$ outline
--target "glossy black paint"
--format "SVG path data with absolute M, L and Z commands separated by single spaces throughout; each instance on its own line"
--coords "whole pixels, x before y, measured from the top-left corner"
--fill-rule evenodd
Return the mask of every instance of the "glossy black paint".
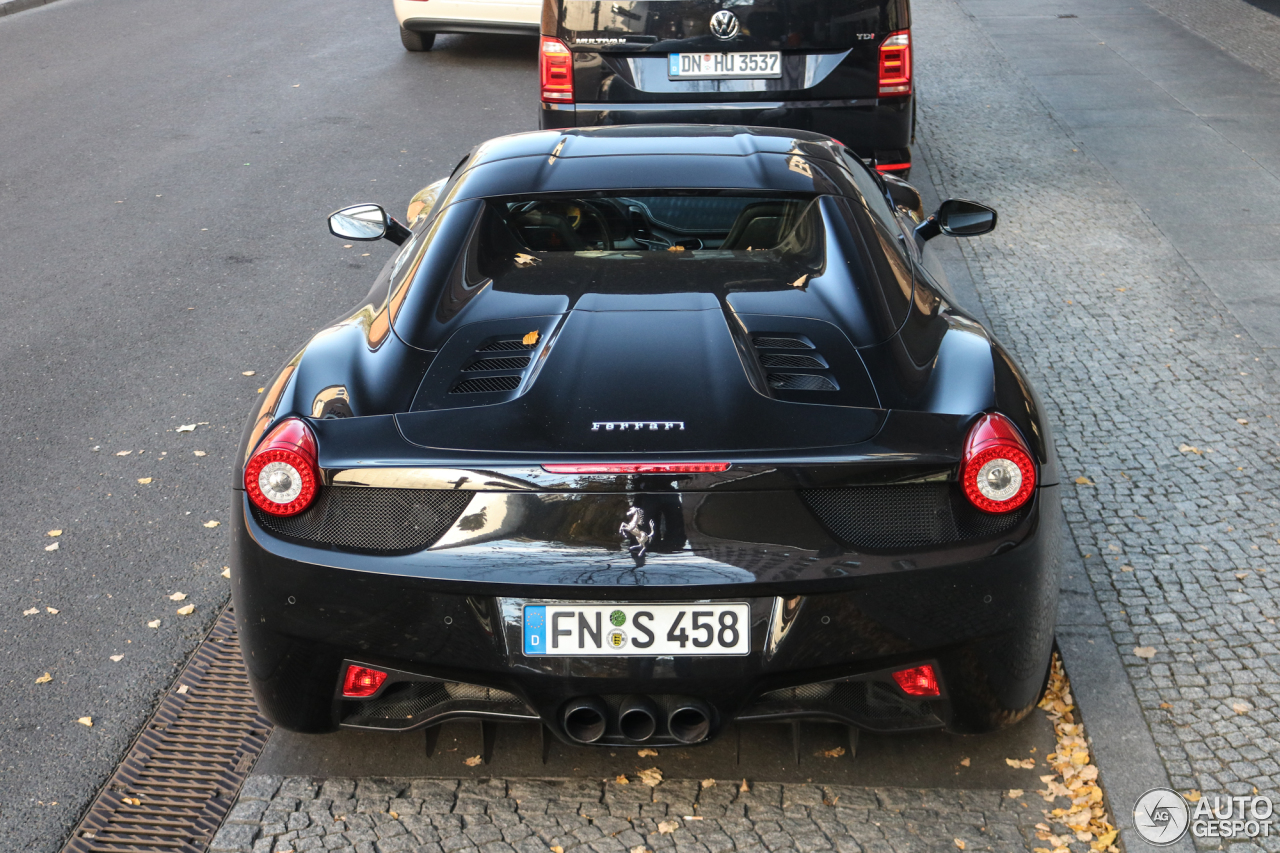
M 358 309 L 316 335 L 275 377 L 246 428 L 242 459 L 281 417 L 306 417 L 317 438 L 325 488 L 377 487 L 391 471 L 473 496 L 441 544 L 410 553 L 373 554 L 290 539 L 265 529 L 250 509 L 236 471 L 234 598 L 252 684 L 265 713 L 285 728 L 332 731 L 349 707 L 334 696 L 343 661 L 358 660 L 400 671 L 512 691 L 559 734 L 559 709 L 573 696 L 629 694 L 699 698 L 714 710 L 711 736 L 770 690 L 934 661 L 946 685 L 935 718 L 955 731 L 985 731 L 1016 720 L 1032 708 L 1042 685 L 1053 637 L 1060 516 L 1056 454 L 1036 394 L 1008 355 L 977 320 L 950 303 L 926 242 L 913 235 L 925 216 L 910 185 L 874 175 L 843 147 L 817 135 L 756 128 L 639 127 L 522 134 L 481 144 L 459 168 Z M 803 288 L 787 282 L 743 284 L 732 263 L 662 255 L 603 273 L 586 263 L 552 276 L 558 261 L 478 277 L 469 253 L 488 198 L 508 195 L 695 189 L 805 193 L 817 198 L 822 250 Z M 1039 464 L 1039 488 L 1029 511 L 999 535 L 907 547 L 853 548 L 832 532 L 801 497 L 808 490 L 954 481 L 968 426 L 986 411 L 1001 411 L 1019 426 Z M 745 658 L 525 658 L 509 617 L 513 603 L 529 599 L 604 601 L 747 601 L 752 609 L 752 653 Z M 460 357 L 496 328 L 500 334 L 537 332 L 543 364 L 519 391 L 485 405 L 452 403 L 438 377 L 456 374 Z M 836 368 L 842 391 L 826 402 L 801 402 L 760 382 L 751 340 L 768 333 L 801 334 L 816 343 Z M 729 461 L 725 472 L 683 475 L 551 474 L 544 463 Z M 633 505 L 664 523 L 644 562 L 632 560 L 617 527 Z M 684 430 L 591 430 L 592 423 L 654 420 L 682 421 Z
M 890 34 L 910 29 L 908 0 L 790 0 L 728 4 L 712 0 L 663 3 L 623 2 L 605 4 L 584 0 L 544 0 L 542 32 L 566 43 L 574 57 L 575 104 L 541 104 L 540 126 L 546 129 L 668 123 L 733 124 L 786 128 L 816 132 L 839 139 L 863 157 L 890 164 L 910 164 L 915 120 L 914 96 L 878 97 L 879 46 Z M 672 80 L 667 72 L 670 53 L 781 51 L 781 77 L 768 79 Z M 723 8 L 735 14 L 741 23 L 739 34 L 727 41 L 713 36 L 709 19 Z

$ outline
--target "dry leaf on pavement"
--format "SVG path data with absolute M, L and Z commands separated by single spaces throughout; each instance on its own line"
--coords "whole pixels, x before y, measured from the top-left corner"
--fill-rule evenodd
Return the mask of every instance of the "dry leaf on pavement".
M 638 750 L 638 757 L 657 757 L 659 753 L 655 750 L 650 748 L 645 748 Z
M 959 850 L 964 850 L 966 847 L 966 843 L 962 839 L 956 838 L 952 840 L 954 844 Z
M 965 757 L 960 760 L 960 766 L 967 767 L 971 766 L 971 760 L 969 757 Z
M 85 716 L 77 719 L 78 723 L 87 727 L 92 727 L 93 723 L 92 718 L 88 716 Z
M 177 428 L 176 428 L 175 432 L 179 433 L 188 432 L 193 432 L 196 430 L 197 424 L 193 423 L 191 424 L 187 424 L 181 425 Z
M 133 450 L 123 450 L 125 451 L 120 451 L 115 454 L 117 456 L 127 456 L 131 454 Z
M 114 662 L 118 662 L 124 658 L 124 654 L 118 654 L 116 655 L 110 655 L 109 659 Z
M 54 542 L 44 548 L 45 551 L 50 552 L 59 550 L 60 547 L 58 542 Z
M 642 783 L 652 787 L 658 786 L 663 780 L 663 775 L 660 769 L 655 767 L 642 770 L 638 773 Z
M 564 853 L 564 848 L 560 846 L 550 846 L 551 853 Z
M 844 755 L 846 750 L 842 747 L 837 746 L 837 747 L 831 749 L 823 750 L 815 754 L 821 757 L 832 758 L 838 758 Z
M 203 526 L 207 528 L 215 528 L 220 526 L 220 522 L 216 520 L 211 520 L 204 523 Z
M 614 780 L 616 784 L 624 785 L 629 784 L 629 779 L 624 775 L 619 774 Z
M 178 615 L 189 615 L 194 612 L 195 608 L 195 604 L 187 604 L 176 611 Z
M 222 570 L 221 576 L 225 578 L 230 578 L 231 574 L 229 567 L 223 567 L 223 572 Z
M 176 693 L 184 695 L 189 692 L 189 685 L 183 684 L 177 688 Z
M 1030 758 L 1022 760 L 1006 758 L 1005 763 L 1011 767 L 1023 769 L 1033 769 L 1035 766 L 1035 760 Z
M 35 615 L 39 613 L 39 609 L 34 607 L 23 611 L 23 615 L 26 616 Z
M 1196 789 L 1192 789 L 1183 794 L 1184 798 L 1190 802 L 1199 802 L 1202 796 L 1200 791 Z
M 188 597 L 186 593 L 176 592 L 168 596 L 170 600 L 175 601 L 180 601 L 184 600 Z
M 1007 791 L 1007 796 L 1012 799 L 1020 798 L 1024 793 L 1023 789 L 1012 788 Z
M 711 778 L 701 780 L 700 787 L 704 789 L 715 786 L 716 784 L 716 780 Z
M 257 372 L 253 370 L 249 370 L 247 371 L 242 371 L 242 376 L 254 376 Z
M 482 763 L 482 759 L 480 755 L 476 755 L 465 759 L 464 764 L 468 766 L 473 767 L 480 765 Z
M 630 848 L 629 853 L 652 853 L 652 851 L 642 845 L 638 845 Z
M 679 823 L 674 820 L 666 820 L 658 823 L 657 827 L 660 834 L 670 834 L 679 828 Z
M 1236 702 L 1231 705 L 1234 712 L 1239 715 L 1247 714 L 1253 708 L 1247 702 Z
M 147 622 L 147 626 L 151 628 L 159 628 L 161 624 L 161 620 L 158 619 Z
M 35 680 L 35 684 L 40 684 L 47 683 L 52 681 L 52 677 L 50 673 L 46 672 Z
M 62 535 L 63 530 L 59 529 L 55 529 L 47 532 L 47 535 L 51 537 L 56 537 Z
M 1133 654 L 1138 657 L 1147 660 L 1152 659 L 1156 653 L 1156 649 L 1153 647 L 1135 647 L 1133 650 Z
M 121 799 L 123 803 L 134 806 L 140 806 L 142 802 L 140 798 L 132 797 L 134 798 L 125 797 Z
M 1076 478 L 1074 482 L 1078 485 L 1086 485 L 1091 486 L 1096 484 L 1092 480 L 1085 476 L 1081 476 Z
M 739 787 L 739 793 L 747 793 L 751 790 L 747 780 L 744 778 L 741 783 Z
M 1179 445 L 1179 451 L 1183 453 L 1191 453 L 1197 455 L 1202 455 L 1203 451 L 1196 447 L 1184 443 Z
M 207 455 L 206 451 L 197 450 L 193 451 L 193 455 L 199 457 L 203 457 Z
M 52 615 L 57 615 L 60 611 L 57 609 L 50 607 L 46 607 L 46 612 Z
M 137 482 L 140 484 L 145 485 L 149 484 L 153 481 L 151 477 L 147 477 L 143 478 L 138 478 Z

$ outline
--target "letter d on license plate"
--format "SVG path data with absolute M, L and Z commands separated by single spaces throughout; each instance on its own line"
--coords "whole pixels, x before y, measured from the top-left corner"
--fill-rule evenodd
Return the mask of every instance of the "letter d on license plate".
M 555 603 L 523 606 L 523 652 L 530 656 L 677 656 L 744 655 L 750 652 L 749 604 L 743 603 L 637 604 L 605 604 Z

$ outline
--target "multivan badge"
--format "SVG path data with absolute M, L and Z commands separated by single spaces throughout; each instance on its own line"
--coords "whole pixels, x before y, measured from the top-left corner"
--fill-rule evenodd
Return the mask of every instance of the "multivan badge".
M 727 10 L 721 10 L 711 17 L 710 28 L 713 35 L 722 40 L 731 40 L 740 34 L 740 21 L 735 14 Z

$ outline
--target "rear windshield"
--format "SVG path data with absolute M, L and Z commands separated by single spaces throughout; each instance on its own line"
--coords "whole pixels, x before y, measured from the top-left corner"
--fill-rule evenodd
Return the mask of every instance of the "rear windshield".
M 489 200 L 483 254 L 506 255 L 513 249 L 530 252 L 615 253 L 625 257 L 648 252 L 689 253 L 689 258 L 723 258 L 728 254 L 771 250 L 794 251 L 797 240 L 805 241 L 807 236 L 796 233 L 809 227 L 813 197 L 748 195 L 705 193 L 631 195 L 624 193 L 583 197 L 526 197 Z

